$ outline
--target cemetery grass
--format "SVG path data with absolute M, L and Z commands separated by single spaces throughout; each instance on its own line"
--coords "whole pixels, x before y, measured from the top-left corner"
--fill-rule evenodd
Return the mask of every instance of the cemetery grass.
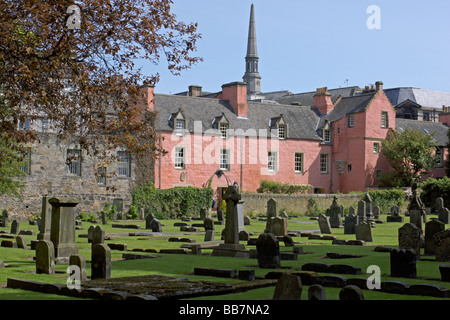
M 123 251 L 112 250 L 111 278 L 151 275 L 162 275 L 187 278 L 189 280 L 203 280 L 221 283 L 242 282 L 238 280 L 214 277 L 193 275 L 194 267 L 222 268 L 240 270 L 255 270 L 256 278 L 264 278 L 267 273 L 277 269 L 259 269 L 256 259 L 249 259 L 214 257 L 208 255 L 212 250 L 203 250 L 203 255 L 133 252 L 133 249 L 179 249 L 182 242 L 170 242 L 169 238 L 174 236 L 149 237 L 145 236 L 126 236 L 114 235 L 112 240 L 105 240 L 105 243 L 121 243 L 127 245 L 127 252 L 151 256 L 149 259 L 122 260 Z M 423 256 L 417 263 L 417 273 L 420 279 L 390 278 L 389 252 L 374 252 L 375 246 L 398 247 L 398 229 L 403 223 L 378 224 L 372 230 L 374 242 L 369 243 L 365 246 L 332 245 L 330 240 L 310 240 L 306 237 L 294 237 L 297 246 L 302 246 L 305 254 L 299 255 L 297 260 L 292 261 L 282 260 L 282 271 L 301 271 L 301 267 L 304 263 L 315 262 L 331 264 L 349 264 L 361 268 L 362 274 L 357 276 L 343 275 L 348 278 L 366 278 L 371 275 L 365 273 L 369 265 L 379 265 L 381 272 L 381 281 L 403 281 L 411 284 L 432 283 L 450 288 L 450 283 L 440 281 L 439 265 L 444 263 L 435 261 L 433 256 Z M 6 288 L 7 278 L 18 278 L 44 282 L 65 284 L 68 276 L 67 265 L 56 265 L 56 273 L 52 275 L 35 274 L 34 250 L 0 247 L 0 260 L 5 262 L 7 267 L 0 269 L 0 300 L 70 300 L 75 298 Z M 247 300 L 270 299 L 274 292 L 274 286 L 238 293 L 194 298 L 204 300 Z M 364 289 L 365 300 L 439 300 L 432 297 L 389 294 Z M 87 234 L 87 230 L 92 223 L 82 222 L 82 230 L 76 230 L 76 243 L 79 248 L 79 253 L 87 259 L 86 272 L 90 276 L 90 245 L 85 237 L 78 237 L 82 234 Z M 319 229 L 317 222 L 306 217 L 296 217 L 289 220 L 289 231 Z M 145 228 L 145 222 L 137 221 L 127 222 L 121 222 L 121 224 L 141 225 L 141 229 L 131 229 L 113 228 L 110 221 L 107 225 L 102 225 L 106 233 L 149 232 Z M 265 222 L 252 219 L 252 224 L 245 227 L 252 234 L 253 239 L 265 229 Z M 163 233 L 180 233 L 180 228 L 172 225 L 180 220 L 161 220 Z M 21 229 L 35 230 L 35 235 L 24 235 L 28 248 L 38 232 L 37 227 L 21 222 Z M 358 258 L 332 259 L 326 257 L 328 252 L 358 255 Z M 176 237 L 189 238 L 203 243 L 204 232 L 198 233 L 185 233 Z M 327 300 L 338 300 L 340 288 L 330 288 L 326 287 Z M 354 240 L 356 235 L 343 235 L 343 229 L 333 229 L 333 235 L 340 239 Z M 223 225 L 215 225 L 215 239 L 219 240 Z M 292 247 L 286 247 L 280 241 L 280 251 L 292 252 Z M 302 299 L 307 299 L 307 286 L 303 286 Z M 247 246 L 247 249 L 254 249 L 254 246 Z M 10 230 L 0 226 L 0 230 Z M 387 219 L 383 214 L 382 219 Z

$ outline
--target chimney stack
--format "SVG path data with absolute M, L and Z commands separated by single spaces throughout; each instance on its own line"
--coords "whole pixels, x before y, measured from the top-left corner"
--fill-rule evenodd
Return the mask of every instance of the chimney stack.
M 247 117 L 247 82 L 233 82 L 226 84 L 222 85 L 222 92 L 218 96 L 218 98 L 224 100 L 228 100 L 233 108 L 237 116 L 245 118 Z
M 376 84 L 376 89 L 377 93 L 378 91 L 382 91 L 383 89 L 383 82 L 379 81 L 377 81 Z
M 202 87 L 197 85 L 190 85 L 189 88 L 189 96 L 196 97 L 200 97 L 202 93 Z
M 331 94 L 327 91 L 327 87 L 322 87 L 324 88 L 318 88 L 316 93 L 313 98 L 314 98 L 314 106 L 318 109 L 321 114 L 328 114 L 333 108 L 333 103 L 331 98 Z

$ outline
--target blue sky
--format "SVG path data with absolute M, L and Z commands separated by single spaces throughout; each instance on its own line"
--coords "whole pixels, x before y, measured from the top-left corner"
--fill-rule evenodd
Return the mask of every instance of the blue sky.
M 318 0 L 314 1 L 284 0 L 174 0 L 172 10 L 180 20 L 187 22 L 198 22 L 202 38 L 198 44 L 197 54 L 205 60 L 176 77 L 166 70 L 167 63 L 162 60 L 159 66 L 147 65 L 143 69 L 148 75 L 159 71 L 161 78 L 155 89 L 159 93 L 175 93 L 187 90 L 188 86 L 193 84 L 202 86 L 204 91 L 219 92 L 222 84 L 242 80 L 245 70 L 245 64 L 250 6 L 254 2 L 255 8 L 261 87 L 262 92 L 289 90 L 295 93 L 313 91 L 319 87 L 335 88 L 356 85 L 362 87 L 383 80 L 385 88 L 402 87 L 414 87 L 450 92 L 450 0 L 417 1 L 395 0 Z M 366 22 L 372 15 L 366 11 L 371 4 L 380 7 L 380 29 L 369 29 Z

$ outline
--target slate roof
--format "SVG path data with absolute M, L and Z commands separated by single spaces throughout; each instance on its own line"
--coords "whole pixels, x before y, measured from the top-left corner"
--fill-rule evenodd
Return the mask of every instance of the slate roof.
M 281 104 L 291 105 L 295 104 L 299 104 L 303 106 L 312 106 L 314 103 L 313 98 L 317 91 L 309 92 L 294 94 L 286 95 L 276 99 L 275 101 Z M 359 87 L 355 86 L 354 87 L 350 87 L 331 89 L 326 90 L 331 94 L 332 102 L 335 103 L 340 96 L 345 97 L 354 96 L 357 91 L 361 90 Z
M 402 87 L 398 88 L 392 88 L 384 90 L 388 98 L 394 106 L 398 105 L 407 100 L 410 100 L 420 105 L 425 108 L 441 109 L 443 105 L 450 106 L 450 92 L 439 91 L 423 89 L 416 88 L 410 87 Z
M 407 128 L 419 131 L 424 133 L 430 133 L 434 132 L 434 136 L 439 146 L 446 146 L 448 143 L 447 130 L 448 132 L 449 127 L 442 123 L 437 122 L 425 121 L 412 120 L 408 119 L 404 119 L 396 118 L 396 130 L 406 129 Z
M 159 120 L 158 127 L 164 131 L 173 131 L 173 127 L 170 125 L 169 120 L 172 114 L 178 112 L 180 108 L 187 121 L 187 130 L 194 133 L 194 121 L 201 121 L 202 131 L 204 132 L 213 128 L 213 121 L 223 113 L 228 120 L 230 125 L 230 129 L 241 129 L 245 131 L 251 129 L 265 129 L 270 132 L 269 124 L 271 119 L 283 115 L 285 120 L 288 125 L 288 138 L 322 141 L 316 130 L 319 118 L 315 112 L 309 107 L 272 104 L 248 101 L 248 105 L 247 118 L 238 118 L 228 100 L 221 100 L 213 98 L 191 97 L 172 95 L 155 94 L 155 109 L 158 113 Z

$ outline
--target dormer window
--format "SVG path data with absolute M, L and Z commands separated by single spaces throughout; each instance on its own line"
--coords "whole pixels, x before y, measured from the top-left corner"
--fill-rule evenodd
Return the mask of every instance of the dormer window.
M 182 113 L 181 107 L 177 113 L 172 114 L 170 118 L 169 119 L 169 125 L 173 128 L 175 135 L 182 136 L 186 134 L 187 127 L 186 123 L 186 119 Z
M 224 122 L 220 122 L 222 123 L 219 123 L 219 130 L 222 138 L 225 139 L 228 137 L 229 124 Z
M 284 118 L 282 113 L 280 116 L 275 118 L 271 118 L 270 123 L 269 125 L 271 129 L 277 136 L 280 140 L 283 140 L 288 138 L 288 126 Z
M 176 119 L 175 122 L 175 133 L 178 135 L 183 135 L 186 128 L 185 124 L 185 120 L 183 119 Z
M 229 133 L 230 125 L 228 119 L 226 118 L 224 113 L 222 113 L 222 115 L 218 117 L 215 118 L 213 122 L 213 128 L 217 129 L 221 137 L 221 138 L 226 139 L 229 137 Z
M 326 142 L 328 143 L 331 142 L 331 134 L 330 130 L 326 130 L 324 129 L 323 138 L 325 143 Z
M 287 128 L 285 124 L 279 124 L 278 127 L 278 138 L 281 139 L 286 139 L 287 137 Z

